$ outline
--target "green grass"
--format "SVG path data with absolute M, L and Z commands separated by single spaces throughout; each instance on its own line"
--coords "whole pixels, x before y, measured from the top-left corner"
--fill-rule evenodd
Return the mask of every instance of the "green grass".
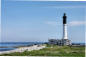
M 9 54 L 3 54 L 0 56 L 78 56 L 85 57 L 85 47 L 77 47 L 63 46 L 51 45 L 47 45 L 47 47 L 43 49 L 39 50 L 27 51 L 21 53 L 17 52 Z

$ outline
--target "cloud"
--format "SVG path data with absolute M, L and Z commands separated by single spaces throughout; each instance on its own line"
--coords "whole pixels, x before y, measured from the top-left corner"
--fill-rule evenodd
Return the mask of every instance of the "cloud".
M 86 6 L 57 6 L 53 5 L 55 6 L 47 6 L 49 9 L 49 7 L 52 8 L 85 8 Z
M 69 5 L 69 6 L 61 6 L 60 5 L 58 6 L 58 5 L 46 5 L 45 7 L 47 8 L 86 8 L 86 6 L 74 5 L 74 6 L 73 5 L 71 6 Z M 6 1 L 14 1 L 15 2 L 16 1 L 22 2 L 25 1 L 28 2 L 28 1 L 64 1 L 64 0 L 6 0 Z M 65 1 L 71 1 L 71 0 L 65 0 Z M 77 1 L 77 0 L 72 0 L 72 1 Z M 81 1 L 84 1 L 84 0 Z M 78 0 L 79 1 L 79 0 Z
M 11 1 L 86 1 L 86 0 L 8 0 Z
M 69 26 L 77 26 L 86 25 L 86 21 L 71 21 L 70 23 L 69 21 Z
M 61 23 L 54 21 L 48 21 L 44 23 L 52 26 L 62 25 L 61 24 Z
M 72 21 L 68 23 L 68 26 L 79 26 L 86 25 L 86 21 Z M 48 21 L 44 23 L 50 25 L 52 26 L 56 26 L 58 25 L 62 26 L 62 23 L 54 21 Z
M 53 21 L 48 21 L 44 23 L 46 23 L 46 24 L 54 26 L 57 25 L 57 22 Z

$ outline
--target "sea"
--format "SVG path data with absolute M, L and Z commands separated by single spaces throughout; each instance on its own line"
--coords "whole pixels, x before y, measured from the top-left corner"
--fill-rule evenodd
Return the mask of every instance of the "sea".
M 43 44 L 43 42 L 0 42 L 0 53 L 2 51 L 6 51 L 13 50 L 20 46 L 30 46 L 38 44 Z

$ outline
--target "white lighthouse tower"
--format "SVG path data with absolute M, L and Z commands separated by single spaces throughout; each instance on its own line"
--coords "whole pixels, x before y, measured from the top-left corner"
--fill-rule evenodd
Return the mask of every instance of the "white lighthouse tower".
M 67 32 L 67 17 L 65 13 L 64 12 L 63 19 L 63 39 L 68 39 Z
M 67 32 L 67 17 L 65 13 L 64 12 L 63 19 L 63 35 L 62 42 L 61 40 L 62 45 L 70 45 L 70 40 L 68 39 Z
M 69 39 L 68 40 L 67 31 L 67 17 L 65 13 L 64 12 L 63 19 L 63 38 L 61 39 L 49 39 L 49 44 L 54 44 L 62 46 L 65 45 L 70 45 L 71 43 Z

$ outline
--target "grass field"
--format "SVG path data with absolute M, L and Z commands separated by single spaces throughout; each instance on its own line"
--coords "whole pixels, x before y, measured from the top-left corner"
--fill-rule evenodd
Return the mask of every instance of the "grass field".
M 21 53 L 17 52 L 9 54 L 3 54 L 0 56 L 80 56 L 78 57 L 82 56 L 80 57 L 85 57 L 85 47 L 78 47 L 70 46 L 72 47 L 68 46 L 64 46 L 50 45 L 46 45 L 47 47 L 43 49 L 39 50 L 27 51 Z

